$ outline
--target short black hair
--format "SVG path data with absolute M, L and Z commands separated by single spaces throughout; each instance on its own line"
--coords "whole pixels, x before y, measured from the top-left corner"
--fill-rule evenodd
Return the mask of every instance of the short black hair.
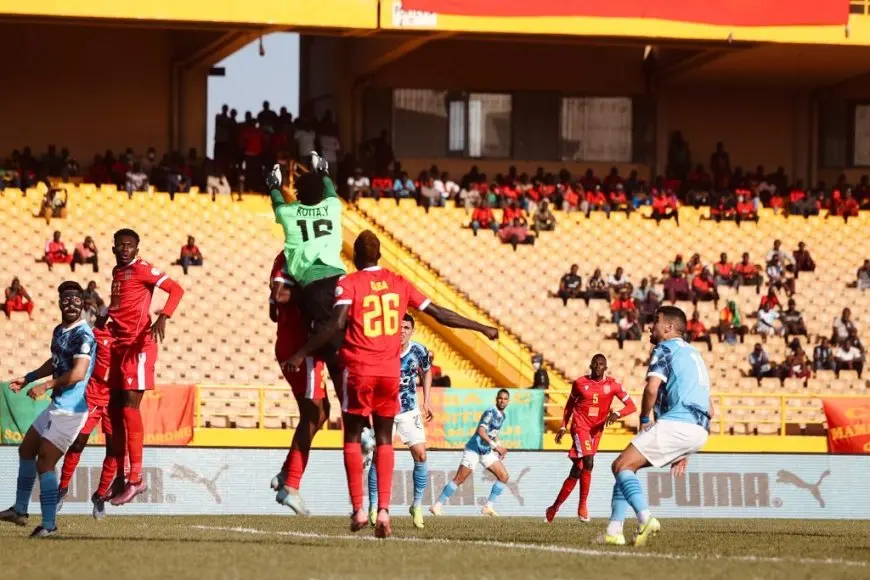
M 497 397 L 503 393 L 510 397 L 510 393 L 508 389 L 502 388 L 500 389 L 499 389 L 497 393 Z
M 78 282 L 69 280 L 71 281 L 63 281 L 58 287 L 58 294 L 61 295 L 68 292 L 76 292 L 78 295 L 83 297 L 84 293 L 84 290 Z
M 405 313 L 404 318 L 403 316 L 403 321 L 408 322 L 411 324 L 412 328 L 416 327 L 415 326 L 415 320 L 412 315 L 408 314 L 410 313 Z
M 324 197 L 324 186 L 323 179 L 319 174 L 314 171 L 309 171 L 295 179 L 294 186 L 298 201 L 305 205 L 315 205 L 321 202 Z
M 115 232 L 113 239 L 116 239 L 122 236 L 132 237 L 135 241 L 138 246 L 140 239 L 138 233 L 131 229 L 127 228 L 123 228 Z
M 598 357 L 603 358 L 605 362 L 605 364 L 607 363 L 607 359 L 605 355 L 602 353 L 596 353 L 592 358 L 590 362 L 594 362 Z
M 656 312 L 656 316 L 662 316 L 663 319 L 675 325 L 679 333 L 685 333 L 687 325 L 687 318 L 685 312 L 681 309 L 675 306 L 670 305 L 666 305 L 658 308 Z

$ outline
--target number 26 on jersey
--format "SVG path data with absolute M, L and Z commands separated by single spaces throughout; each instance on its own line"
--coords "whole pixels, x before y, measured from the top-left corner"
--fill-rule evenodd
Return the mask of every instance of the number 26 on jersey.
M 397 334 L 400 327 L 399 314 L 400 296 L 395 293 L 389 293 L 382 295 L 368 295 L 362 300 L 363 312 L 363 329 L 365 337 L 393 336 Z

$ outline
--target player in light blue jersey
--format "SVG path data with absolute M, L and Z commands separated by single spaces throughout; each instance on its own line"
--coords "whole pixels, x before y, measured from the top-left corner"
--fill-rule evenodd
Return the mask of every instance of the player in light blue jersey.
M 96 343 L 92 330 L 82 316 L 85 292 L 77 282 L 67 281 L 59 286 L 59 304 L 63 322 L 54 329 L 51 345 L 52 356 L 39 368 L 11 381 L 8 388 L 16 394 L 29 384 L 50 375 L 52 379 L 31 387 L 27 394 L 34 401 L 51 390 L 51 403 L 35 420 L 26 433 L 19 449 L 19 468 L 15 506 L 0 513 L 0 520 L 22 526 L 27 524 L 29 503 L 37 475 L 40 482 L 40 500 L 43 522 L 32 532 L 31 537 L 42 538 L 57 534 L 56 519 L 58 495 L 58 481 L 54 467 L 76 438 L 87 420 L 88 408 L 85 398 L 85 391 L 94 367 Z
M 480 463 L 494 475 L 496 480 L 492 487 L 488 500 L 481 510 L 482 515 L 491 516 L 498 516 L 493 504 L 502 493 L 509 479 L 508 473 L 502 462 L 508 451 L 498 442 L 498 434 L 505 420 L 505 411 L 510 399 L 510 393 L 505 389 L 500 389 L 497 394 L 495 406 L 488 409 L 482 414 L 477 429 L 465 447 L 460 464 L 454 479 L 442 489 L 439 499 L 429 508 L 432 514 L 438 516 L 443 515 L 443 505 L 456 491 L 461 484 L 472 474 L 476 465 Z
M 700 450 L 706 443 L 714 410 L 710 390 L 710 378 L 705 364 L 699 352 L 683 340 L 687 322 L 685 313 L 675 306 L 662 306 L 657 311 L 649 336 L 654 347 L 651 357 L 642 402 L 639 433 L 613 463 L 612 470 L 616 478 L 612 499 L 612 515 L 602 541 L 609 544 L 624 545 L 623 524 L 629 504 L 637 514 L 638 530 L 634 542 L 636 546 L 644 545 L 661 527 L 659 521 L 651 515 L 636 472 L 641 468 L 670 466 L 673 475 L 681 475 L 685 473 L 688 456 Z
M 406 313 L 401 324 L 401 369 L 399 398 L 400 406 L 399 414 L 394 418 L 394 431 L 408 447 L 414 461 L 413 475 L 414 489 L 413 502 L 409 509 L 415 528 L 424 529 L 422 501 L 428 478 L 425 431 L 423 425 L 423 417 L 428 422 L 432 420 L 433 416 L 430 406 L 430 391 L 432 383 L 431 364 L 428 351 L 425 346 L 411 340 L 415 326 L 415 320 L 411 315 Z M 377 517 L 378 491 L 376 469 L 370 469 L 368 474 L 369 494 L 369 520 L 373 526 Z M 417 404 L 417 388 L 419 382 L 423 386 L 423 398 L 422 413 Z

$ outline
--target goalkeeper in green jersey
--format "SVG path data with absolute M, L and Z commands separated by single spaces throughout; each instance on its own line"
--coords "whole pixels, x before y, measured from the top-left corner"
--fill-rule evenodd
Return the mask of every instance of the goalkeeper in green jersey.
M 296 282 L 300 309 L 309 324 L 309 330 L 315 332 L 332 317 L 336 283 L 346 272 L 341 258 L 343 233 L 341 220 L 342 204 L 338 197 L 325 160 L 312 151 L 311 156 L 311 170 L 295 180 L 297 199 L 290 203 L 285 198 L 282 188 L 283 178 L 280 166 L 276 164 L 266 179 L 270 193 L 276 220 L 283 228 L 285 239 L 284 252 L 286 260 L 287 273 Z M 324 354 L 327 364 L 332 365 L 334 357 Z M 331 350 L 333 355 L 340 343 L 339 337 Z

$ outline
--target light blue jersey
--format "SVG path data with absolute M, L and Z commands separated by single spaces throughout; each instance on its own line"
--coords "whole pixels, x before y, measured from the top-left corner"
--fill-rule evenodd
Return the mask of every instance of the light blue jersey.
M 57 408 L 75 413 L 88 412 L 88 406 L 85 399 L 85 391 L 93 370 L 96 358 L 96 340 L 90 327 L 84 319 L 66 328 L 59 324 L 53 331 L 51 346 L 53 373 L 53 377 L 56 378 L 70 371 L 73 367 L 75 359 L 84 357 L 89 359 L 89 365 L 85 376 L 81 381 L 65 387 L 52 389 L 51 398 Z
M 417 405 L 417 391 L 418 379 L 424 373 L 430 370 L 431 365 L 426 347 L 414 341 L 410 341 L 408 347 L 401 355 L 400 370 L 401 374 L 399 395 L 400 403 L 400 414 L 416 409 Z
M 505 420 L 505 413 L 494 406 L 483 412 L 474 434 L 465 446 L 465 449 L 482 455 L 489 453 L 493 448 L 481 438 L 477 431 L 481 426 L 485 428 L 489 438 L 493 440 L 497 439 L 500 430 Z
M 698 425 L 709 430 L 710 418 L 709 402 L 710 394 L 710 380 L 706 366 L 698 350 L 680 338 L 672 338 L 657 345 L 653 351 L 650 362 L 647 377 L 658 377 L 664 382 L 659 389 L 654 411 L 656 420 L 669 420 Z

